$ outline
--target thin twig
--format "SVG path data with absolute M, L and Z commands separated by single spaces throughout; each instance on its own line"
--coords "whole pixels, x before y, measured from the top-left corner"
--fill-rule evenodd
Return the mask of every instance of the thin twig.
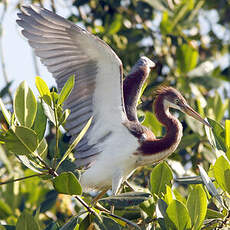
M 55 170 L 48 165 L 38 154 L 37 156 L 36 156 L 39 161 L 43 164 L 48 171 L 49 173 L 50 174 L 55 177 L 59 176 L 58 175 L 56 171 L 55 173 Z
M 49 167 L 45 161 L 38 155 L 37 156 L 37 157 L 42 164 L 47 168 L 45 169 L 48 169 L 49 174 L 50 174 L 55 177 L 59 176 L 58 175 L 58 174 L 53 168 Z M 89 212 L 93 214 L 93 215 L 97 215 L 97 214 L 93 209 L 89 207 L 87 203 L 78 196 L 74 196 L 88 211 Z
M 57 112 L 57 108 L 54 107 L 55 122 L 56 136 L 56 144 L 54 156 L 53 163 L 53 168 L 57 167 L 56 166 L 57 159 L 59 154 L 59 130 L 58 121 Z
M 97 213 L 90 207 L 89 206 L 85 201 L 78 196 L 74 196 L 74 198 L 75 198 L 87 209 L 89 213 L 93 213 L 92 214 L 97 216 Z
M 0 182 L 0 185 L 2 185 L 15 182 L 27 179 L 38 176 L 44 175 L 45 174 L 38 173 L 33 175 L 32 175 L 20 178 L 8 180 L 4 182 Z

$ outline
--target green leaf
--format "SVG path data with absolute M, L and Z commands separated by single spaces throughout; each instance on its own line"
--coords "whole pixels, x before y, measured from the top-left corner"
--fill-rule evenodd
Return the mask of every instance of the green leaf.
M 167 215 L 169 219 L 169 220 L 174 224 L 172 225 L 176 227 L 173 229 L 179 230 L 190 229 L 191 225 L 191 222 L 188 211 L 185 205 L 179 201 L 177 200 L 173 200 L 168 206 L 166 210 Z
M 173 199 L 173 193 L 171 189 L 171 186 L 170 188 L 167 184 L 166 187 L 166 192 L 164 196 L 164 200 L 167 204 L 168 206 L 170 202 L 171 204 L 171 202 Z
M 176 200 L 180 201 L 181 203 L 186 204 L 186 198 L 182 195 L 181 194 L 178 190 L 179 188 L 178 186 L 178 189 L 174 189 L 173 192 L 174 195 Z
M 63 102 L 67 99 L 71 92 L 74 87 L 75 80 L 75 76 L 73 74 L 67 81 L 62 89 L 60 94 L 58 98 L 57 104 L 63 104 Z
M 168 12 L 166 11 L 164 12 L 163 13 L 162 18 L 160 26 L 161 32 L 162 34 L 166 34 L 171 33 L 171 32 L 173 28 L 172 22 L 169 20 Z
M 198 134 L 194 133 L 186 135 L 183 136 L 181 141 L 177 149 L 177 151 L 183 150 L 187 147 L 190 146 L 188 147 L 192 147 L 198 143 L 200 139 L 200 136 Z
M 37 76 L 35 80 L 35 83 L 41 97 L 46 103 L 47 104 L 50 106 L 52 105 L 52 100 L 50 91 L 47 85 L 43 79 Z
M 230 164 L 228 160 L 223 156 L 220 156 L 216 161 L 213 168 L 214 172 L 215 178 L 217 181 L 217 182 L 223 190 L 228 192 L 230 195 L 230 179 L 229 181 L 230 175 Z
M 115 14 L 111 21 L 111 23 L 110 23 L 106 26 L 107 28 L 107 33 L 111 35 L 116 34 L 120 29 L 122 25 L 123 21 L 122 15 L 120 14 Z
M 215 121 L 220 122 L 223 118 L 225 113 L 229 106 L 229 100 L 224 100 L 226 101 L 222 100 L 222 99 L 219 93 L 217 92 L 216 91 L 214 99 L 213 103 L 214 101 L 215 115 Z
M 149 199 L 150 197 L 151 199 L 151 194 L 142 192 L 126 192 L 128 193 L 123 193 L 115 196 L 111 196 L 106 198 L 100 199 L 100 201 L 105 202 L 106 202 L 110 205 L 113 205 L 117 207 L 122 207 L 135 206 L 140 204 L 144 201 Z
M 230 149 L 230 120 L 226 120 L 225 123 L 225 128 L 226 134 L 225 132 L 226 144 L 226 148 L 229 149 Z
M 219 150 L 226 152 L 225 141 L 225 131 L 223 127 L 220 124 L 213 120 L 209 118 L 208 117 L 208 121 L 211 126 L 212 126 L 212 130 L 211 129 L 210 132 L 212 131 L 212 133 L 214 135 L 207 135 L 211 144 L 212 145 Z M 214 137 L 214 141 L 213 139 Z M 206 132 L 207 134 L 207 131 Z
M 81 131 L 77 137 L 69 147 L 68 149 L 61 160 L 59 162 L 55 170 L 57 171 L 57 170 L 60 166 L 61 164 L 69 155 L 77 145 L 83 137 L 87 131 L 90 126 L 91 122 L 92 122 L 92 118 L 91 117 L 85 126 Z
M 45 229 L 46 230 L 60 230 L 60 229 L 57 223 L 53 222 L 49 224 Z
M 58 195 L 57 191 L 53 190 L 52 190 L 47 193 L 46 194 L 45 198 L 43 198 L 43 202 L 40 205 L 40 213 L 44 213 L 49 210 L 52 209 L 52 208 L 55 204 L 57 201 Z
M 0 107 L 2 112 L 5 119 L 9 126 L 11 122 L 11 115 L 9 111 L 8 113 L 8 111 L 5 107 L 4 103 L 2 101 L 0 97 Z
M 40 103 L 38 103 L 37 110 L 37 112 L 33 127 L 32 128 L 35 132 L 37 135 L 39 141 L 41 141 L 43 138 L 45 134 L 46 127 L 47 121 L 47 117 L 45 115 L 42 104 Z
M 42 105 L 44 113 L 49 120 L 50 121 L 55 125 L 56 125 L 55 118 L 54 110 L 52 109 L 50 105 L 49 105 L 43 101 L 42 100 Z
M 11 215 L 13 214 L 11 207 L 1 199 L 0 200 L 0 217 L 1 219 L 5 219 Z
M 67 119 L 71 112 L 69 109 L 66 109 L 62 115 L 59 121 L 60 125 L 64 125 Z
M 222 213 L 208 208 L 207 210 L 205 219 L 213 219 L 220 218 L 224 218 L 224 215 Z
M 79 216 L 75 216 L 73 217 L 66 223 L 59 229 L 61 230 L 73 230 L 77 224 L 79 219 Z
M 230 162 L 230 148 L 228 148 L 226 154 L 227 157 Z
M 63 172 L 57 177 L 53 180 L 53 183 L 56 190 L 60 193 L 72 195 L 81 195 L 82 193 L 82 189 L 80 184 L 78 180 L 75 175 L 71 172 Z
M 44 157 L 45 159 L 48 151 L 48 146 L 47 142 L 45 138 L 43 138 L 41 142 L 39 144 L 36 150 L 36 153 L 44 159 Z
M 150 179 L 151 189 L 151 193 L 157 195 L 157 196 L 161 196 L 161 194 L 166 192 L 166 185 L 169 185 L 171 188 L 171 180 L 173 179 L 173 175 L 171 170 L 167 164 L 166 162 L 163 162 L 154 167 L 154 168 L 151 173 Z
M 210 194 L 217 199 L 220 204 L 224 207 L 224 204 L 223 203 L 220 195 L 214 184 L 207 174 L 206 172 L 201 165 L 198 165 L 198 167 L 200 171 L 200 173 L 203 183 L 207 189 L 209 193 Z
M 24 155 L 18 155 L 17 157 L 21 162 L 23 164 L 28 168 L 35 172 L 40 173 L 41 173 L 40 170 L 40 168 L 36 167 L 32 161 L 28 159 L 28 157 Z
M 20 215 L 20 217 L 18 219 L 16 226 L 16 230 L 40 230 L 38 223 L 37 223 L 32 215 L 25 211 Z
M 123 222 L 124 224 L 124 222 L 133 227 L 136 229 L 141 230 L 141 228 L 135 223 L 123 217 L 108 213 L 107 215 L 111 216 L 115 221 L 116 219 Z
M 198 51 L 192 47 L 193 46 L 187 44 L 183 44 L 183 45 L 178 47 L 177 50 L 176 57 L 177 55 L 177 60 L 178 68 L 180 72 L 185 74 L 189 72 L 191 70 L 195 68 L 197 64 L 199 55 Z
M 156 116 L 151 112 L 147 111 L 146 113 L 145 111 L 145 118 L 142 124 L 142 125 L 147 127 L 151 129 L 156 136 L 161 136 L 162 134 L 162 127 L 161 123 L 157 120 Z
M 5 138 L 6 144 L 6 148 L 13 153 L 19 155 L 29 155 L 33 153 L 37 149 L 38 145 L 38 141 L 37 136 L 34 131 L 26 127 L 20 126 L 15 126 L 17 127 L 13 127 L 7 131 Z
M 150 198 L 147 200 L 146 200 L 139 205 L 140 208 L 151 218 L 153 217 L 155 210 L 155 205 L 154 200 L 152 197 Z
M 32 127 L 37 111 L 37 102 L 35 97 L 32 91 L 28 86 L 25 80 L 19 86 L 16 91 L 14 99 L 14 109 L 15 115 L 18 121 L 21 125 L 29 128 Z
M 4 145 L 0 145 L 0 161 L 3 165 L 4 163 L 4 166 L 10 174 L 11 176 L 12 174 L 10 173 L 13 173 L 15 169 L 14 168 L 14 162 L 12 162 L 10 157 L 9 157 L 7 152 L 6 152 L 4 147 L 2 146 Z
M 187 206 L 191 220 L 191 223 L 194 230 L 198 230 L 201 229 L 202 225 L 206 215 L 207 209 L 207 198 L 205 193 L 201 185 L 196 185 L 192 191 L 190 193 L 188 197 L 187 204 Z
M 79 225 L 79 226 L 78 230 L 83 230 L 88 229 L 89 226 L 91 222 L 91 218 L 89 217 L 92 217 L 88 214 L 81 222 Z
M 106 216 L 102 216 L 102 221 L 104 228 L 104 229 L 109 230 L 107 229 L 112 230 L 120 230 L 122 229 L 121 225 L 118 224 L 115 220 L 111 218 Z M 100 223 L 97 217 L 96 221 L 99 225 L 100 227 Z
M 191 78 L 190 81 L 191 82 L 197 85 L 206 86 L 204 87 L 208 90 L 212 90 L 216 88 L 219 88 L 220 87 L 222 83 L 221 80 L 213 78 L 214 77 L 209 76 L 205 76 L 201 75 L 203 76 L 196 76 Z

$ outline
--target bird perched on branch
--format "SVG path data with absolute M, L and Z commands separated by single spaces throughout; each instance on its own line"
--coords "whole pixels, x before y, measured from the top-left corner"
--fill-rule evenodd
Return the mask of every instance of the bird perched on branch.
M 169 87 L 162 87 L 157 90 L 154 105 L 154 110 L 157 118 L 166 128 L 166 135 L 158 140 L 151 131 L 138 122 L 136 107 L 141 89 L 150 71 L 156 64 L 146 57 L 141 57 L 137 62 L 123 82 L 123 69 L 121 61 L 114 52 L 105 42 L 69 21 L 45 9 L 33 6 L 22 6 L 17 23 L 23 28 L 22 33 L 28 40 L 36 55 L 41 58 L 42 63 L 46 66 L 56 80 L 59 90 L 71 75 L 76 74 L 75 86 L 65 104 L 65 108 L 69 108 L 71 112 L 65 127 L 74 140 L 90 118 L 93 117 L 92 123 L 86 134 L 76 148 L 75 158 L 77 166 L 82 166 L 86 169 L 81 178 L 81 183 L 85 191 L 89 189 L 99 189 L 112 188 L 112 192 L 116 194 L 120 186 L 132 173 L 137 167 L 148 164 L 152 164 L 165 158 L 175 151 L 182 137 L 182 126 L 178 119 L 170 113 L 169 108 L 175 108 L 191 116 L 205 125 L 210 126 L 203 118 L 189 106 L 184 98 L 176 89 Z

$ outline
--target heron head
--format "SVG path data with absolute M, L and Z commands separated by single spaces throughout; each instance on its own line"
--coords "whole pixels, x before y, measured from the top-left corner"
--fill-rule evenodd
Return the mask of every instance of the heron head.
M 175 89 L 171 87 L 164 87 L 160 89 L 160 93 L 164 95 L 164 105 L 169 108 L 173 108 L 179 110 L 188 115 L 199 121 L 205 125 L 211 127 L 209 123 L 198 114 L 193 108 L 189 106 L 186 100 L 181 94 L 180 92 Z M 159 94 L 159 89 L 157 93 Z

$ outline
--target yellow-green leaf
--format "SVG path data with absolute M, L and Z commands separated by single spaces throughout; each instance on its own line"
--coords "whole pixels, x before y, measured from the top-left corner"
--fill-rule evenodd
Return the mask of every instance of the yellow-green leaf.
M 75 76 L 73 74 L 67 81 L 62 89 L 60 94 L 58 98 L 57 104 L 61 104 L 67 99 L 71 92 L 74 87 L 75 80 Z
M 48 150 L 48 146 L 47 142 L 45 138 L 43 138 L 41 142 L 39 144 L 36 150 L 36 153 L 42 157 L 44 159 L 46 157 Z
M 5 107 L 4 103 L 2 101 L 0 97 L 0 107 L 6 121 L 10 126 L 11 119 L 11 115 L 9 111 L 8 113 L 8 111 Z
M 11 215 L 13 214 L 12 208 L 7 204 L 4 200 L 0 199 L 0 217 L 1 219 L 5 219 Z
M 171 180 L 173 179 L 173 175 L 171 170 L 167 164 L 166 162 L 163 162 L 159 164 L 152 170 L 150 178 L 151 190 L 152 194 L 158 195 L 158 196 L 166 192 L 166 185 L 172 186 L 171 185 Z
M 78 180 L 75 175 L 71 172 L 63 172 L 53 180 L 53 183 L 56 190 L 60 193 L 72 195 L 81 195 L 82 193 L 82 189 L 80 184 Z
M 37 109 L 37 113 L 35 119 L 34 124 L 32 128 L 36 133 L 38 137 L 38 138 L 40 142 L 43 138 L 45 133 L 47 121 L 47 118 L 44 112 L 43 107 L 41 103 L 38 103 Z
M 40 230 L 38 223 L 36 222 L 33 216 L 34 215 L 32 215 L 26 211 L 24 211 L 20 216 L 18 219 L 16 226 L 16 230 Z
M 207 198 L 205 193 L 201 185 L 196 185 L 192 191 L 190 193 L 188 197 L 187 204 L 187 206 L 191 220 L 191 223 L 194 230 L 198 230 L 201 229 L 202 225 L 206 215 L 207 209 Z
M 167 184 L 166 187 L 166 192 L 164 196 L 164 201 L 169 205 L 173 199 L 173 193 L 171 189 L 171 186 L 170 188 Z
M 35 83 L 41 97 L 47 104 L 51 106 L 52 102 L 51 95 L 50 91 L 47 85 L 43 79 L 41 77 L 37 76 L 35 80 Z
M 29 128 L 32 127 L 37 111 L 37 102 L 35 97 L 31 89 L 30 89 L 25 81 L 23 81 L 19 86 L 16 91 L 14 99 L 14 112 L 17 119 L 20 124 L 21 125 Z
M 226 120 L 225 123 L 225 127 L 226 135 L 225 133 L 226 144 L 226 148 L 229 149 L 230 147 L 230 120 Z
M 161 123 L 157 120 L 156 116 L 151 112 L 147 111 L 146 113 L 145 111 L 145 118 L 142 124 L 147 127 L 151 129 L 156 136 L 161 136 L 162 134 L 162 127 Z
M 181 230 L 190 229 L 191 225 L 191 219 L 190 219 L 188 211 L 185 205 L 179 201 L 177 200 L 173 200 L 168 206 L 166 210 L 167 215 L 169 219 L 173 224 L 176 230 Z
M 34 153 L 34 152 L 38 146 L 38 139 L 36 133 L 32 130 L 26 127 L 20 126 L 15 126 L 17 127 L 13 127 L 7 131 L 5 138 L 6 146 L 6 147 L 9 151 L 15 154 L 22 155 L 28 155 Z
M 176 53 L 177 58 L 178 68 L 181 74 L 182 73 L 186 73 L 190 71 L 191 70 L 196 67 L 198 60 L 199 55 L 197 50 L 192 47 L 192 46 L 187 44 L 183 44 L 183 45 L 178 47 L 177 50 L 177 55 Z
M 212 132 L 213 135 L 207 135 L 211 144 L 215 146 L 214 147 L 225 152 L 226 151 L 225 140 L 225 131 L 223 127 L 217 122 L 216 121 L 209 118 L 208 119 L 209 124 L 212 126 L 212 129 L 208 131 Z
M 87 131 L 90 126 L 91 122 L 92 122 L 92 118 L 91 117 L 85 126 L 81 131 L 77 137 L 69 147 L 67 151 L 66 152 L 63 157 L 58 164 L 56 168 L 56 172 L 57 170 L 61 164 L 69 155 L 77 145 L 83 137 Z
M 228 192 L 230 195 L 230 179 L 229 181 L 230 175 L 230 164 L 228 160 L 223 156 L 220 156 L 216 161 L 213 168 L 214 172 L 215 178 L 217 181 L 217 182 L 223 190 Z
M 211 209 L 207 209 L 206 218 L 206 219 L 210 219 L 223 218 L 224 217 L 224 213 L 223 215 L 222 213 Z

